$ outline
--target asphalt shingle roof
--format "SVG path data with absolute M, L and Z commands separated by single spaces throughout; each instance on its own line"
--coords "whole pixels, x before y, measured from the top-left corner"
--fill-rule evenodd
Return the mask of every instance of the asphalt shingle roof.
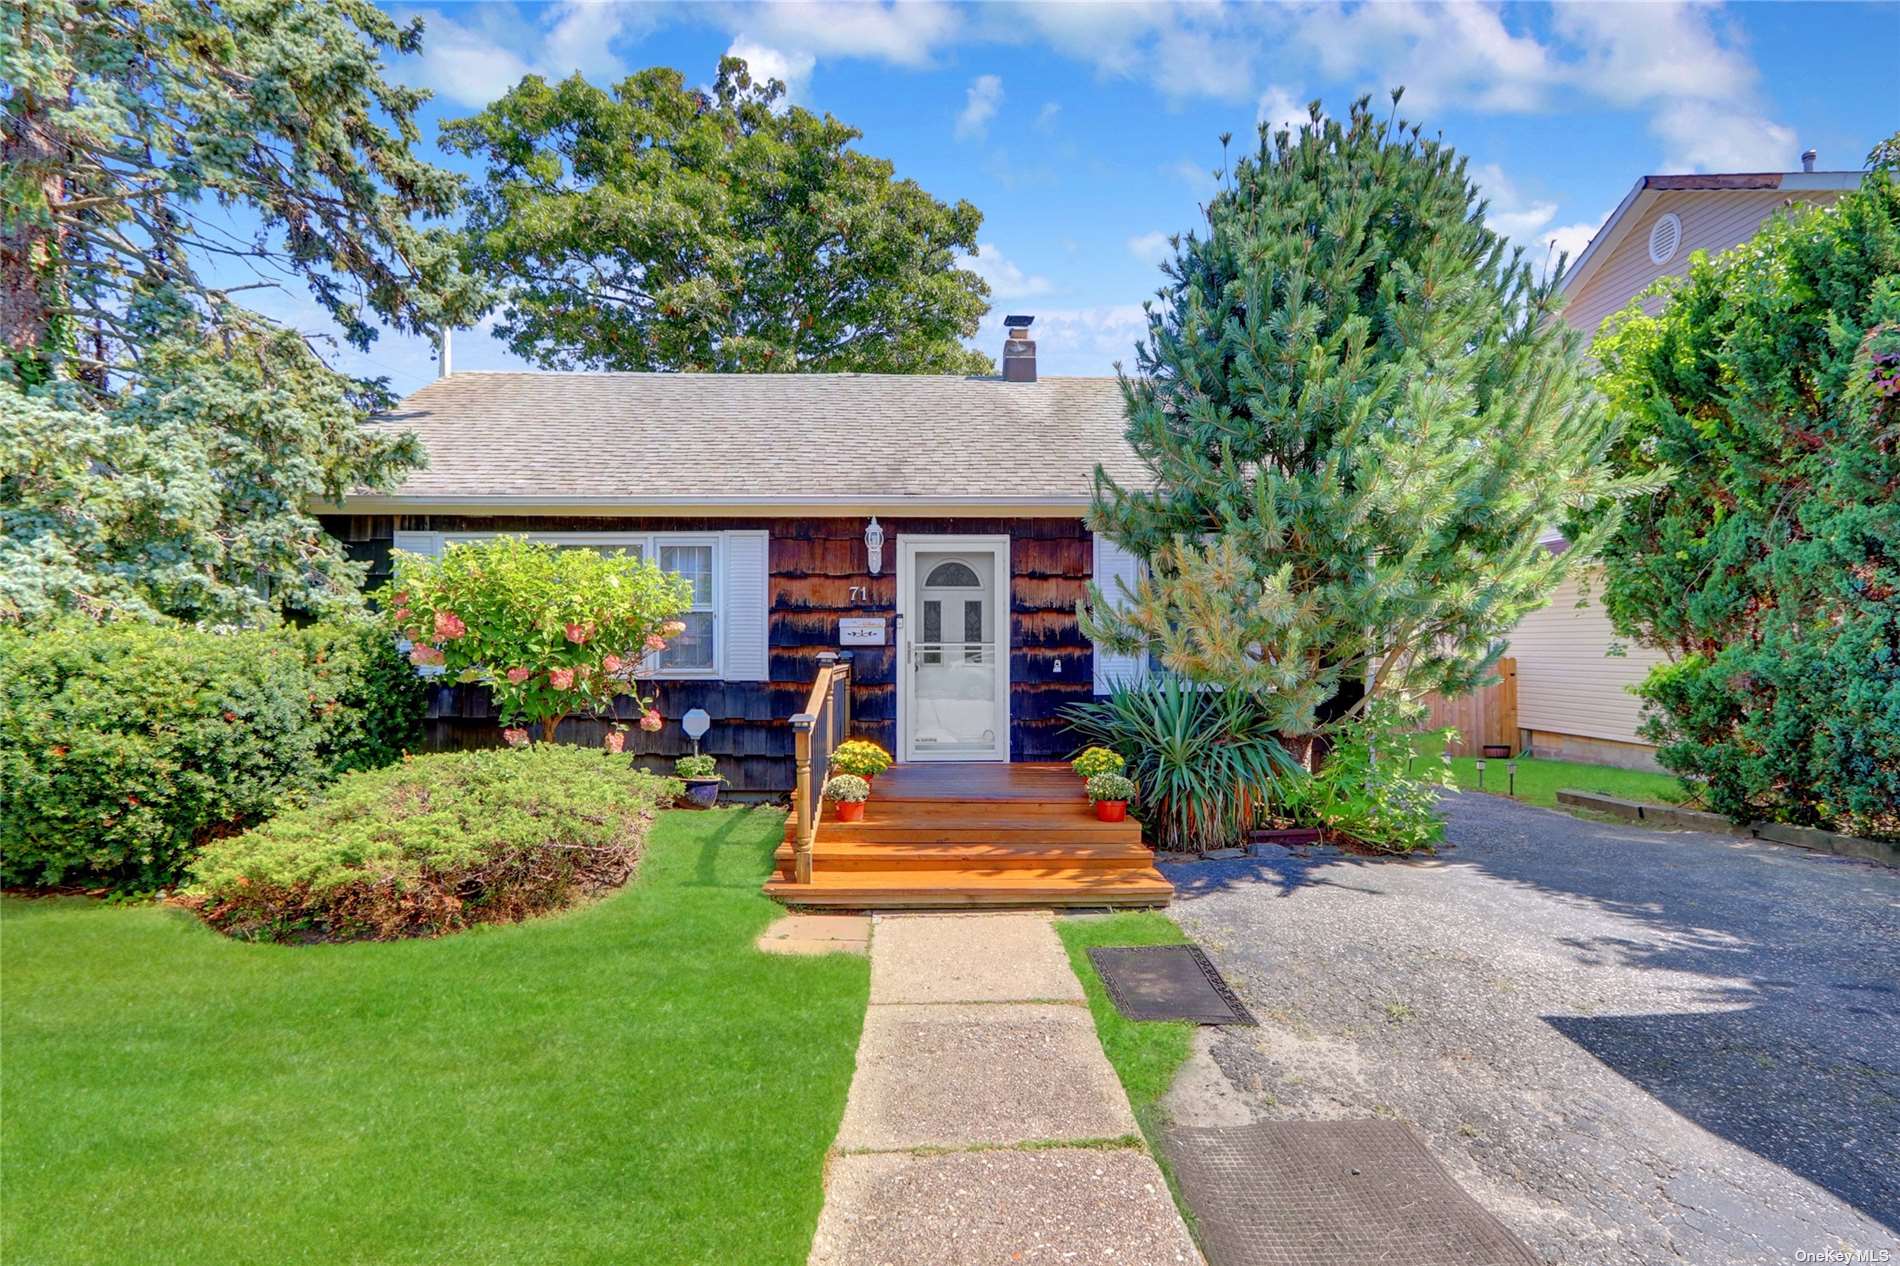
M 1114 378 L 1045 378 L 1032 384 L 977 377 L 837 374 L 779 375 L 476 372 L 452 374 L 417 391 L 374 425 L 417 432 L 429 454 L 429 468 L 410 474 L 396 498 L 788 498 L 1087 498 L 1097 462 L 1125 483 L 1141 480 L 1140 465 L 1125 440 L 1121 396 Z

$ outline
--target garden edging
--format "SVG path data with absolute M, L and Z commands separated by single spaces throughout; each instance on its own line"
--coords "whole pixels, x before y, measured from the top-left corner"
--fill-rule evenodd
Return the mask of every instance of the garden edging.
M 1900 844 L 1861 838 L 1818 829 L 1768 822 L 1739 825 L 1722 815 L 1676 806 L 1635 801 L 1585 791 L 1559 790 L 1556 794 L 1561 805 L 1607 814 L 1621 819 L 1669 829 L 1686 829 L 1749 836 L 1771 842 L 1900 868 Z

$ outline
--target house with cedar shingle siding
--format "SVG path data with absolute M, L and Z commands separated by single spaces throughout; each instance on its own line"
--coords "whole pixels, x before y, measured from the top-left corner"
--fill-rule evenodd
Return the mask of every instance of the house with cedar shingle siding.
M 1123 435 L 1122 397 L 1115 378 L 1038 378 L 1026 325 L 1017 326 L 998 377 L 452 372 L 411 395 L 375 426 L 417 434 L 430 460 L 392 492 L 351 496 L 322 519 L 380 583 L 396 549 L 434 556 L 460 542 L 510 532 L 568 547 L 628 550 L 691 579 L 695 593 L 685 632 L 658 657 L 648 684 L 668 725 L 656 736 L 633 731 L 644 755 L 683 755 L 682 716 L 700 708 L 710 721 L 702 742 L 740 794 L 782 794 L 793 786 L 791 729 L 826 651 L 852 653 L 852 728 L 909 762 L 1064 760 L 1072 747 L 1058 716 L 1063 704 L 1091 698 L 1140 665 L 1091 645 L 1075 615 L 1090 579 L 1134 578 L 1134 559 L 1084 526 L 1097 463 L 1124 481 L 1145 478 Z M 490 702 L 481 686 L 440 685 L 431 706 L 432 741 L 444 747 L 499 742 Z

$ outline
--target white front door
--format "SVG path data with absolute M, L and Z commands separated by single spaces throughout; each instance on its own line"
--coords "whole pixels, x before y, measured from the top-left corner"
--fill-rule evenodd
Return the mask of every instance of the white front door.
M 900 540 L 899 557 L 899 718 L 902 760 L 1007 760 L 1009 751 L 1008 691 L 1009 687 L 1008 601 L 1009 549 L 1007 538 L 918 537 Z

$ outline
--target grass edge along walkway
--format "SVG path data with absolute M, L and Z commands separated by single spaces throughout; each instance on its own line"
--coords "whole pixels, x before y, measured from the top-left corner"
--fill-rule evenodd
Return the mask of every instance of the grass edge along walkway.
M 1111 1000 L 1086 950 L 1093 947 L 1184 944 L 1188 938 L 1168 916 L 1155 911 L 1124 911 L 1101 915 L 1057 917 L 1055 925 L 1074 970 L 1082 984 L 1100 1042 L 1128 1098 L 1147 1145 L 1190 1232 L 1199 1237 L 1194 1216 L 1181 1191 L 1160 1139 L 1168 1118 L 1162 1102 L 1191 1053 L 1195 1025 L 1182 1021 L 1135 1021 L 1122 1015 Z
M 663 813 L 633 883 L 598 902 L 562 915 L 428 941 L 294 947 L 231 943 L 177 909 L 10 897 L 0 907 L 0 951 L 6 971 L 0 1258 L 10 1262 L 329 1263 L 804 1263 L 823 1196 L 823 1167 L 851 1079 L 868 993 L 868 964 L 858 956 L 777 957 L 756 951 L 753 939 L 781 911 L 758 891 L 783 824 L 782 810 Z

